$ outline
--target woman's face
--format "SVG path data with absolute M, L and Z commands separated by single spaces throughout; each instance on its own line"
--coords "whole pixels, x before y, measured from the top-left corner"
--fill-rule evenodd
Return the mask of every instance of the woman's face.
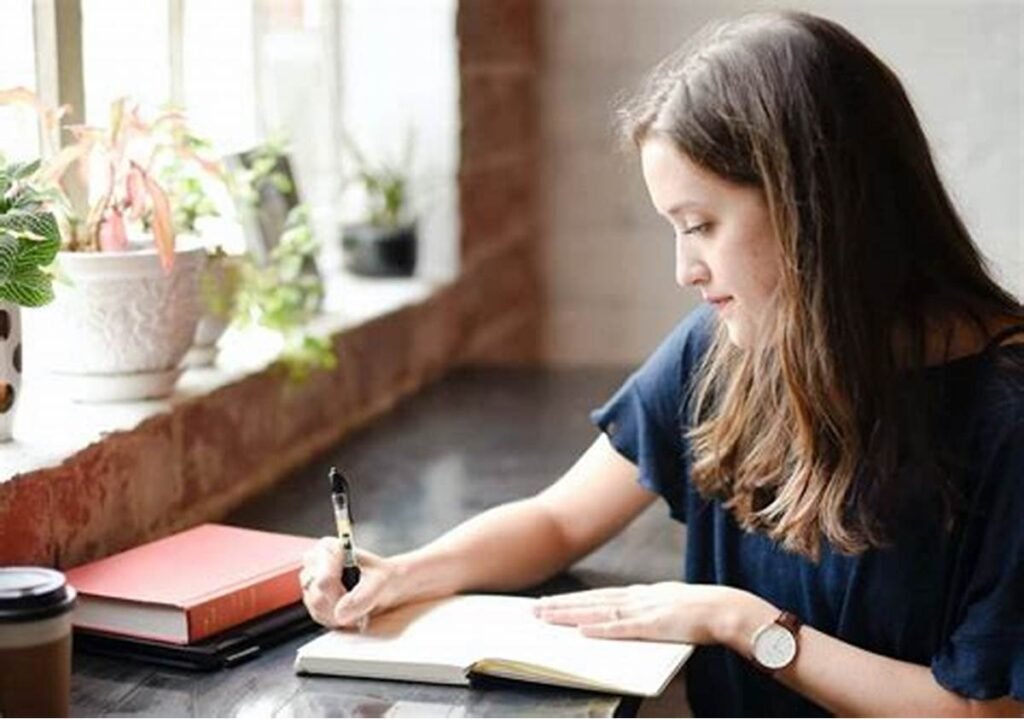
M 679 286 L 696 286 L 704 299 L 715 307 L 726 327 L 731 341 L 739 347 L 750 347 L 771 301 L 779 276 L 779 247 L 773 236 L 767 205 L 760 189 L 732 183 L 698 166 L 666 139 L 654 135 L 642 143 L 641 158 L 644 178 L 655 209 L 671 223 L 675 232 L 676 280 Z

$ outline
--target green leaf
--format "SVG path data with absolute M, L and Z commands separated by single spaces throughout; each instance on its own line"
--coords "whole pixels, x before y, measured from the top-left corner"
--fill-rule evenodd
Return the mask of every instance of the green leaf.
M 45 211 L 36 211 L 32 212 L 19 209 L 14 209 L 0 217 L 0 230 L 21 234 L 37 241 L 59 241 L 59 229 L 55 218 L 52 213 Z
M 46 304 L 53 300 L 52 278 L 37 266 L 37 260 L 47 260 L 39 264 L 50 264 L 55 253 L 47 243 L 8 234 L 0 234 L 0 297 L 25 307 L 34 307 Z
M 51 279 L 39 269 L 32 269 L 5 283 L 0 283 L 0 297 L 24 307 L 37 307 L 47 304 L 53 300 L 54 296 Z
M 52 263 L 60 246 L 60 237 L 58 225 L 52 213 L 46 212 L 31 213 L 19 210 L 14 210 L 0 216 L 0 231 L 19 240 L 24 240 L 25 244 L 18 249 L 18 265 L 25 268 L 45 266 Z
M 19 239 L 0 233 L 0 283 L 14 274 L 17 262 L 19 246 Z
M 23 180 L 34 174 L 40 167 L 42 161 L 38 160 L 26 163 L 14 163 L 9 166 L 8 171 L 15 180 Z
M 25 270 L 46 267 L 51 264 L 55 260 L 59 247 L 59 242 L 45 241 L 41 242 L 35 241 L 28 241 L 21 249 L 18 259 L 18 270 Z

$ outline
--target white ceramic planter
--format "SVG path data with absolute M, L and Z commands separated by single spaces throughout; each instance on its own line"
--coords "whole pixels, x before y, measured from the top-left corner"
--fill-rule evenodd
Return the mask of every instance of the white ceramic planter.
M 230 323 L 226 318 L 215 315 L 207 309 L 205 302 L 197 327 L 193 343 L 184 360 L 184 365 L 188 367 L 203 367 L 211 365 L 215 362 L 218 353 L 217 342 L 226 331 Z M 201 286 L 200 295 L 201 299 L 204 291 L 203 282 L 212 282 L 217 286 L 215 291 L 220 292 L 229 279 L 223 258 L 208 255 L 207 261 L 200 280 Z M 207 241 L 206 246 L 212 244 Z
M 9 441 L 12 437 L 12 431 L 15 412 L 20 399 L 22 367 L 22 340 L 20 307 L 10 302 L 0 301 L 0 442 Z
M 193 343 L 184 360 L 185 367 L 205 367 L 214 364 L 218 353 L 217 342 L 227 329 L 229 322 L 208 312 L 201 315 L 197 327 Z
M 193 339 L 201 311 L 198 283 L 206 251 L 199 246 L 178 249 L 172 272 L 165 272 L 154 249 L 115 253 L 58 253 L 60 270 L 73 284 L 55 283 L 55 300 L 40 313 L 45 329 L 40 361 L 58 378 L 66 395 L 80 401 L 119 401 L 161 397 L 170 394 L 181 371 L 180 364 Z

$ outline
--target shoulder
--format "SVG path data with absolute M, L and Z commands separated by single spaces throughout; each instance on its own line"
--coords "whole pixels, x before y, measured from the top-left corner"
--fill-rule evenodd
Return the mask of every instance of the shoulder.
M 989 491 L 1001 495 L 1009 491 L 1020 496 L 1020 501 L 1024 502 L 1024 345 L 1013 345 L 999 349 L 991 362 L 981 368 L 974 390 L 975 404 L 970 440 L 973 448 L 971 463 L 977 475 Z
M 1024 424 L 1024 345 L 1010 345 L 995 350 L 991 361 L 985 362 L 980 369 L 975 382 L 974 392 L 976 405 L 975 419 L 976 431 L 982 436 L 997 436 L 1010 432 L 1019 431 Z

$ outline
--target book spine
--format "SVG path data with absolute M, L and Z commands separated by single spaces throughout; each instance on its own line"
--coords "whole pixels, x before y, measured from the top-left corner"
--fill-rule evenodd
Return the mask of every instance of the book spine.
M 283 573 L 264 578 L 255 583 L 235 588 L 228 593 L 208 599 L 187 609 L 189 642 L 193 643 L 300 600 L 302 594 L 298 579 L 299 567 L 293 567 Z

